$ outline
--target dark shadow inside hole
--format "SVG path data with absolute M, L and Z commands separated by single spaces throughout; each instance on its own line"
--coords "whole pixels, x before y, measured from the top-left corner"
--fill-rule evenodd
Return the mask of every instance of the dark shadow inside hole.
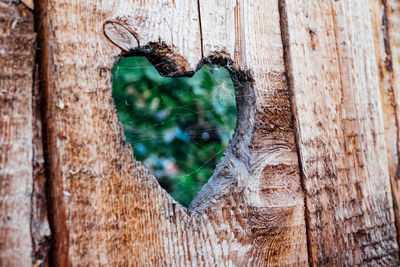
M 117 109 L 119 120 L 123 124 L 127 140 L 131 143 L 135 158 L 143 163 L 158 180 L 161 186 L 183 205 L 188 206 L 196 194 L 212 175 L 216 165 L 222 156 L 235 129 L 237 116 L 234 85 L 227 69 L 216 65 L 205 65 L 191 77 L 181 77 L 173 78 L 161 76 L 151 63 L 143 56 L 121 58 L 113 68 L 113 96 Z

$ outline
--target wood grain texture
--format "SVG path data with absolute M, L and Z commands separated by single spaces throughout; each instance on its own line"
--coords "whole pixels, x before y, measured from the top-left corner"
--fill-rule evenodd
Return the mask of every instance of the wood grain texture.
M 33 25 L 33 16 L 31 11 L 18 1 L 8 0 L 1 0 L 0 5 L 0 266 L 30 266 L 32 262 L 32 242 L 30 225 L 31 215 L 32 173 L 32 92 L 35 49 L 35 35 Z
M 282 45 L 280 35 L 277 2 L 271 1 L 273 8 L 267 10 L 260 1 L 253 5 L 249 2 L 220 4 L 218 12 L 231 19 L 225 23 L 219 16 L 216 31 L 200 22 L 199 15 L 206 11 L 196 1 L 156 1 L 152 2 L 110 1 L 71 1 L 49 0 L 41 3 L 38 8 L 40 13 L 41 77 L 45 94 L 45 121 L 52 206 L 52 226 L 55 242 L 52 263 L 58 266 L 83 265 L 231 266 L 306 265 L 307 259 L 303 205 L 287 87 L 285 82 Z M 164 71 L 171 69 L 171 75 L 195 70 L 203 60 L 217 61 L 228 66 L 235 77 L 238 96 L 238 126 L 224 158 L 219 165 L 209 183 L 187 210 L 171 198 L 141 164 L 132 158 L 132 150 L 124 139 L 122 128 L 118 121 L 111 94 L 111 70 L 121 51 L 119 47 L 125 50 L 137 49 L 143 52 L 154 49 L 153 60 L 168 59 L 172 62 Z M 252 15 L 262 16 L 264 10 L 274 19 L 270 22 L 251 20 Z M 263 43 L 270 37 L 277 44 L 270 49 Z M 236 58 L 234 64 L 239 70 L 234 70 L 226 55 Z M 223 38 L 217 34 L 224 27 L 230 28 Z M 257 54 L 256 49 L 266 50 Z
M 373 35 L 368 6 L 364 1 L 287 1 L 283 8 L 287 20 L 286 33 L 287 63 L 291 86 L 293 90 L 294 108 L 296 114 L 297 134 L 306 194 L 310 262 L 318 266 L 351 266 L 356 265 L 381 266 L 385 265 L 398 266 L 398 249 L 390 189 L 384 126 L 380 97 L 378 73 L 375 60 Z
M 390 185 L 392 150 L 387 150 L 385 103 L 381 103 L 380 82 L 374 48 L 373 30 L 368 6 L 362 1 L 246 1 L 193 1 L 110 1 L 47 0 L 37 2 L 40 55 L 40 77 L 44 98 L 44 128 L 50 189 L 51 223 L 55 242 L 50 263 L 59 266 L 91 265 L 98 266 L 298 266 L 311 264 L 320 266 L 395 265 L 399 263 Z M 187 209 L 176 202 L 160 187 L 156 179 L 133 157 L 130 145 L 125 141 L 122 127 L 118 121 L 111 92 L 111 71 L 119 56 L 128 52 L 147 55 L 163 74 L 173 76 L 192 73 L 206 62 L 219 63 L 229 69 L 237 88 L 238 126 L 226 152 L 210 180 Z
M 400 5 L 399 1 L 393 0 L 388 0 L 385 2 L 386 10 L 386 14 L 388 21 L 388 29 L 389 27 L 388 33 L 389 41 L 391 49 L 393 70 L 394 75 L 395 79 L 394 78 L 395 89 L 398 91 L 400 87 L 400 28 Z M 400 97 L 398 92 L 396 96 L 397 105 L 400 102 Z
M 247 127 L 249 142 L 247 151 L 238 154 L 248 154 L 249 175 L 239 178 L 240 183 L 245 185 L 245 203 L 259 214 L 260 220 L 265 220 L 262 226 L 255 230 L 269 232 L 263 238 L 267 246 L 263 249 L 265 254 L 259 254 L 258 266 L 276 265 L 307 265 L 307 243 L 304 216 L 304 197 L 302 193 L 292 118 L 289 91 L 286 82 L 278 1 L 213 1 L 201 0 L 200 5 L 204 56 L 209 56 L 217 52 L 228 55 L 233 59 L 233 66 L 249 72 L 254 80 L 251 90 L 254 95 L 253 109 L 250 118 L 238 117 L 238 121 L 251 121 L 251 127 Z M 243 99 L 239 96 L 237 103 L 243 103 Z M 211 180 L 208 185 L 215 187 L 212 183 L 218 183 Z M 218 180 L 218 176 L 214 175 L 212 179 Z
M 399 163 L 400 159 L 400 135 L 399 120 L 400 116 L 398 103 L 400 103 L 399 92 L 400 84 L 398 80 L 400 71 L 400 37 L 400 5 L 398 1 L 374 0 L 370 0 L 370 12 L 373 31 L 376 60 L 378 71 L 379 83 L 382 106 L 385 129 L 385 136 L 387 145 L 388 165 L 392 191 L 394 211 L 397 231 L 399 234 L 400 224 L 400 185 L 399 181 L 400 177 Z M 399 242 L 399 235 L 397 237 Z
M 396 108 L 397 114 L 396 120 L 400 120 L 400 112 L 399 108 L 400 98 L 400 1 L 389 0 L 385 2 L 385 8 L 387 20 L 387 25 L 388 29 L 387 33 L 388 41 L 390 46 L 393 81 L 392 82 L 393 90 L 392 94 L 393 102 Z M 398 151 L 397 158 L 397 165 L 395 159 L 391 160 L 389 165 L 392 185 L 392 190 L 395 201 L 395 212 L 397 212 L 396 222 L 397 224 L 398 242 L 400 242 L 400 184 L 399 182 L 400 176 L 400 124 L 397 125 L 397 147 Z M 388 116 L 388 111 L 384 109 L 384 117 Z M 394 169 L 395 167 L 396 169 L 395 175 L 393 177 Z M 393 147 L 391 147 L 391 151 L 394 151 Z M 389 116 L 393 114 L 389 112 Z

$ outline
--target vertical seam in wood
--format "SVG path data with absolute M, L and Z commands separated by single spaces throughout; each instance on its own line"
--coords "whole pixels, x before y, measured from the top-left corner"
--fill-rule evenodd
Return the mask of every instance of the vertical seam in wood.
M 39 79 L 39 91 L 41 95 L 41 112 L 40 116 L 42 123 L 42 138 L 43 146 L 44 174 L 46 178 L 45 190 L 47 203 L 48 220 L 51 233 L 51 242 L 48 254 L 48 262 L 49 266 L 71 266 L 69 255 L 69 243 L 70 243 L 66 218 L 57 218 L 63 211 L 66 215 L 66 209 L 65 205 L 54 200 L 54 191 L 52 187 L 52 183 L 56 183 L 51 178 L 52 167 L 50 162 L 52 149 L 51 145 L 49 141 L 47 114 L 49 112 L 51 99 L 49 99 L 50 90 L 49 88 L 51 81 L 49 81 L 50 77 L 49 69 L 51 66 L 52 60 L 50 52 L 50 48 L 49 39 L 51 35 L 51 27 L 50 22 L 46 20 L 49 15 L 46 9 L 50 4 L 48 0 L 36 0 L 34 3 L 35 8 L 34 13 L 34 25 L 37 36 L 36 61 L 38 65 Z M 58 215 L 54 212 L 58 210 Z M 56 225 L 58 223 L 63 225 Z
M 200 1 L 201 0 L 197 0 L 198 9 L 199 25 L 200 36 L 201 50 L 201 57 L 203 60 L 204 56 L 203 39 L 202 25 L 201 18 Z
M 42 127 L 41 132 L 42 132 L 43 154 L 43 159 L 44 175 L 46 179 L 45 186 L 45 194 L 47 207 L 48 217 L 48 221 L 50 228 L 50 233 L 53 234 L 53 227 L 51 215 L 51 201 L 49 193 L 50 189 L 49 186 L 49 173 L 48 158 L 47 139 L 45 113 L 45 106 L 44 93 L 45 81 L 41 78 L 43 78 L 44 71 L 42 70 L 43 66 L 43 53 L 45 53 L 44 44 L 43 25 L 43 21 L 42 9 L 46 2 L 39 4 L 39 0 L 35 0 L 34 3 L 35 9 L 33 10 L 34 14 L 34 30 L 37 35 L 36 44 L 36 50 L 35 59 L 37 75 L 33 78 L 38 78 L 38 85 L 40 97 L 41 98 L 40 103 L 42 105 L 39 116 L 42 123 Z M 47 257 L 48 258 L 47 262 L 51 265 L 53 261 L 52 257 L 52 253 L 54 238 L 51 234 L 50 239 L 51 245 L 50 245 Z
M 391 69 L 390 73 L 391 79 L 390 79 L 393 92 L 391 100 L 391 104 L 394 110 L 394 115 L 396 130 L 396 141 L 397 163 L 397 167 L 395 175 L 393 178 L 395 181 L 400 179 L 400 153 L 399 149 L 400 137 L 399 127 L 398 106 L 396 102 L 395 91 L 393 87 L 395 86 L 394 82 L 393 67 L 393 59 L 391 50 L 390 37 L 390 27 L 389 25 L 390 21 L 388 17 L 388 7 L 387 0 L 380 0 L 383 6 L 382 25 L 382 32 L 384 36 L 384 45 L 386 57 L 389 58 L 390 69 Z M 396 216 L 395 207 L 397 203 L 393 188 L 391 181 L 390 180 L 389 184 L 391 189 L 393 206 L 392 207 L 395 222 L 396 234 L 396 240 L 399 246 L 400 244 L 399 227 L 398 216 Z M 390 176 L 389 178 L 391 180 L 393 179 Z M 400 250 L 398 253 L 400 254 Z
M 35 264 L 36 263 L 35 246 L 32 223 L 33 223 L 33 206 L 34 192 L 35 174 L 34 161 L 35 157 L 33 149 L 34 151 L 33 145 L 34 147 L 34 140 L 35 136 L 34 136 L 32 132 L 32 138 L 31 142 L 32 144 L 32 156 L 31 160 L 32 168 L 32 178 L 31 185 L 32 189 L 30 199 L 30 231 L 32 246 L 32 253 L 31 257 L 32 259 L 32 263 Z M 32 123 L 32 131 L 33 133 L 34 132 L 35 122 L 34 124 L 35 119 L 33 116 L 34 101 L 36 101 L 34 97 L 35 97 L 35 93 L 34 93 L 37 76 L 38 67 L 37 62 L 37 48 L 36 46 L 35 53 L 35 58 L 34 65 L 32 73 L 32 81 L 31 96 L 32 118 L 31 125 Z M 36 41 L 37 43 L 37 39 L 36 37 Z
M 393 88 L 393 59 L 391 50 L 389 29 L 388 7 L 387 0 L 381 0 L 384 9 L 383 11 L 382 24 L 383 28 L 382 29 L 384 36 L 384 45 L 386 56 L 390 59 L 389 62 L 391 70 L 390 74 L 391 76 L 392 86 Z M 398 106 L 395 99 L 395 95 L 393 94 L 391 101 L 391 103 L 393 107 L 395 112 L 394 111 L 396 130 L 396 148 L 398 161 L 396 173 L 394 179 L 396 180 L 400 179 L 400 157 L 399 144 L 400 140 L 399 123 L 399 119 L 397 111 L 398 111 Z M 394 90 L 394 88 L 391 89 Z
M 279 20 L 283 50 L 283 57 L 285 68 L 286 85 L 288 89 L 289 94 L 289 98 L 291 110 L 292 130 L 294 134 L 295 143 L 300 175 L 300 182 L 301 188 L 303 192 L 304 206 L 304 219 L 306 230 L 306 236 L 308 260 L 308 265 L 313 266 L 312 256 L 311 249 L 311 240 L 309 228 L 309 220 L 310 216 L 309 212 L 307 208 L 307 200 L 306 196 L 307 192 L 305 186 L 305 176 L 303 172 L 303 166 L 301 161 L 299 141 L 300 136 L 297 132 L 301 130 L 296 128 L 297 122 L 295 114 L 296 112 L 296 102 L 294 96 L 294 90 L 292 74 L 290 54 L 289 45 L 290 41 L 289 32 L 289 26 L 287 14 L 287 8 L 285 0 L 278 0 L 279 10 Z
M 297 132 L 301 130 L 296 128 L 297 122 L 295 114 L 296 112 L 296 107 L 294 95 L 294 88 L 292 80 L 291 57 L 289 48 L 290 40 L 289 33 L 286 0 L 278 0 L 279 18 L 281 38 L 283 47 L 283 55 L 285 70 L 286 85 L 288 89 L 289 94 L 289 98 L 291 109 L 292 131 L 294 132 L 294 136 L 300 176 L 300 184 L 303 192 L 304 206 L 304 218 L 305 224 L 308 259 L 308 265 L 313 267 L 311 244 L 311 240 L 309 230 L 309 220 L 310 216 L 307 207 L 307 202 L 305 184 L 305 176 L 303 170 L 301 159 L 299 141 L 300 136 Z
M 35 127 L 34 123 L 33 110 L 33 106 L 34 108 L 33 102 L 35 101 L 34 96 L 35 85 L 36 79 L 36 71 L 37 67 L 36 60 L 36 48 L 35 51 L 35 61 L 32 63 L 34 64 L 32 72 L 32 81 L 31 96 L 32 118 L 31 125 L 32 123 L 32 138 L 31 142 L 32 148 L 32 156 L 31 160 L 32 168 L 32 177 L 31 186 L 32 188 L 30 202 L 31 200 L 30 211 L 30 221 L 29 230 L 31 235 L 32 249 L 32 253 L 31 257 L 32 259 L 32 263 L 35 263 L 35 245 L 34 238 L 32 233 L 33 209 L 33 201 L 35 173 L 34 163 L 35 159 L 34 151 L 33 146 L 33 141 L 35 137 L 33 134 L 33 127 Z M 36 37 L 36 41 L 37 43 L 37 39 Z

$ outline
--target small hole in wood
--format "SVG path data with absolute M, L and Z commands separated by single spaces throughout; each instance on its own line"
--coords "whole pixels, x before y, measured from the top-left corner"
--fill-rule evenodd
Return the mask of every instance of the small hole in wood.
M 113 95 L 120 121 L 124 127 L 126 139 L 131 143 L 135 159 L 141 161 L 159 181 L 160 185 L 184 206 L 188 206 L 194 197 L 212 175 L 216 165 L 224 153 L 235 129 L 237 115 L 234 85 L 230 75 L 228 69 L 214 64 L 205 65 L 190 77 L 178 77 L 174 78 L 161 76 L 154 66 L 145 56 L 130 56 L 121 58 L 116 64 L 113 70 Z

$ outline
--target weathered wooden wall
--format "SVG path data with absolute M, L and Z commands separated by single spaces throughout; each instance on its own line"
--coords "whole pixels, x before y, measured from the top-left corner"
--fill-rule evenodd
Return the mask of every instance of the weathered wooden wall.
M 200 22 L 197 2 L 159 2 L 152 4 L 120 2 L 107 3 L 72 1 L 47 1 L 40 6 L 41 20 L 41 69 L 46 102 L 46 127 L 51 189 L 52 213 L 55 244 L 54 257 L 60 264 L 142 264 L 146 263 L 180 265 L 251 264 L 307 264 L 303 197 L 301 191 L 288 94 L 284 74 L 283 51 L 280 38 L 278 4 L 271 0 L 275 16 L 269 27 L 270 32 L 258 40 L 257 33 L 266 26 L 258 20 L 250 20 L 251 14 L 260 12 L 260 7 L 245 1 L 238 6 L 231 4 L 229 10 L 232 20 L 236 11 L 235 23 L 227 29 L 230 39 L 235 37 L 235 24 L 239 39 L 227 40 L 232 49 L 235 44 L 244 61 L 236 60 L 235 65 L 242 66 L 242 73 L 237 71 L 241 101 L 239 126 L 227 156 L 218 168 L 213 178 L 188 211 L 169 197 L 140 163 L 133 161 L 129 145 L 124 142 L 111 96 L 111 69 L 121 51 L 113 43 L 127 49 L 135 49 L 140 45 L 156 42 L 154 59 L 168 53 L 159 40 L 173 50 L 169 59 L 177 62 L 168 73 L 194 71 L 204 56 L 226 57 L 225 45 L 215 49 L 208 49 L 208 45 L 221 38 L 219 34 L 228 27 L 222 16 L 214 32 L 212 25 L 207 26 Z M 261 64 L 256 47 L 248 47 L 239 40 L 264 48 L 270 37 L 277 41 L 277 50 L 269 53 L 276 58 L 276 65 Z M 283 125 L 273 126 L 267 113 L 275 114 L 274 120 Z M 209 32 L 209 39 L 200 40 L 200 26 L 203 32 Z M 276 133 L 276 137 L 264 136 L 268 131 Z M 279 177 L 286 175 L 288 181 L 282 182 Z M 272 85 L 270 93 L 264 90 Z M 103 27 L 110 41 L 103 34 Z M 257 66 L 253 72 L 250 65 Z M 222 5 L 220 11 L 227 7 Z
M 400 53 L 400 4 L 393 0 L 317 1 L 251 0 L 213 1 L 103 1 L 49 0 L 37 1 L 34 12 L 37 36 L 37 76 L 33 77 L 35 40 L 32 12 L 16 1 L 3 1 L 0 6 L 5 15 L 0 15 L 1 40 L 0 69 L 2 88 L 0 99 L 0 176 L 0 219 L 1 264 L 28 266 L 43 259 L 47 252 L 49 230 L 47 224 L 43 189 L 47 178 L 49 206 L 53 245 L 50 262 L 56 266 L 107 265 L 212 266 L 216 265 L 259 266 L 291 265 L 346 266 L 359 265 L 396 266 L 400 263 L 396 227 L 400 197 L 398 182 L 399 141 L 398 120 Z M 140 163 L 133 160 L 131 147 L 125 142 L 111 95 L 111 71 L 119 56 L 129 50 L 138 50 L 149 55 L 165 75 L 176 75 L 194 71 L 208 61 L 220 62 L 230 69 L 237 86 L 238 126 L 224 158 L 209 181 L 192 203 L 189 210 L 174 201 Z M 21 20 L 29 26 L 18 27 Z

